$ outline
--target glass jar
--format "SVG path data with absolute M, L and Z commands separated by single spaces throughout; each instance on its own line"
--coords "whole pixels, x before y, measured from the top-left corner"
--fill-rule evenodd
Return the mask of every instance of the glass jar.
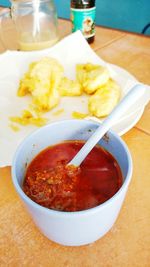
M 12 0 L 11 3 L 11 7 L 10 11 L 5 12 L 0 18 L 1 32 L 1 36 L 3 36 L 5 31 L 5 26 L 4 19 L 6 22 L 6 18 L 12 20 L 12 24 L 14 24 L 16 29 L 18 46 L 19 50 L 29 51 L 30 50 L 38 50 L 50 47 L 56 43 L 59 39 L 58 35 L 57 20 L 57 15 L 53 0 L 22 0 L 18 1 Z

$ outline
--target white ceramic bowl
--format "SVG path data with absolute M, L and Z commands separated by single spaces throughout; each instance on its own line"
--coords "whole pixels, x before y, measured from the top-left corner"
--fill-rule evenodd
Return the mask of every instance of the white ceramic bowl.
M 124 179 L 123 185 L 115 195 L 104 203 L 94 208 L 82 211 L 74 212 L 66 212 L 51 210 L 41 206 L 31 200 L 22 190 L 22 185 L 27 166 L 36 155 L 42 150 L 51 145 L 67 140 L 87 140 L 100 124 L 84 120 L 67 120 L 64 121 L 53 123 L 39 129 L 27 137 L 19 146 L 14 156 L 12 167 L 12 176 L 14 185 L 20 197 L 23 201 L 35 223 L 42 233 L 48 238 L 60 244 L 70 246 L 78 246 L 88 244 L 93 242 L 105 235 L 111 228 L 116 220 L 125 197 L 132 174 L 132 161 L 130 153 L 126 145 L 119 136 L 111 131 L 107 133 L 107 138 L 104 138 L 98 143 L 102 146 L 114 156 L 120 165 Z

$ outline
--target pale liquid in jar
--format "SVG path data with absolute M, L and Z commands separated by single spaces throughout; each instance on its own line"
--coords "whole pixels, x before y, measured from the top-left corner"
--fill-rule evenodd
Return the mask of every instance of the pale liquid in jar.
M 30 34 L 32 33 L 26 32 L 21 34 L 19 42 L 19 49 L 23 51 L 41 50 L 42 49 L 48 48 L 52 46 L 56 43 L 58 42 L 58 36 L 53 34 L 54 35 L 53 37 L 50 31 L 46 31 L 38 34 L 34 37 Z

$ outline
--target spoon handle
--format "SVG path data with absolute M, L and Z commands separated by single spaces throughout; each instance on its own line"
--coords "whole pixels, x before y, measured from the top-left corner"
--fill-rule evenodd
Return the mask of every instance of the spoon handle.
M 134 86 L 120 102 L 113 110 L 110 114 L 98 128 L 95 132 L 88 140 L 78 153 L 76 155 L 69 163 L 68 165 L 80 166 L 80 165 L 89 153 L 98 142 L 104 135 L 113 125 L 128 109 L 130 107 L 142 96 L 145 90 L 145 88 L 142 84 L 138 84 Z

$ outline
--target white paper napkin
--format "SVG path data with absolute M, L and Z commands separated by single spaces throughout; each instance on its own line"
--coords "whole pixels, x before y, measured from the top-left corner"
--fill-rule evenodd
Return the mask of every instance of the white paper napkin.
M 13 155 L 17 147 L 24 138 L 38 127 L 33 126 L 28 126 L 20 127 L 20 131 L 14 132 L 9 126 L 10 122 L 8 117 L 13 116 L 20 116 L 22 110 L 27 108 L 31 100 L 30 96 L 23 97 L 21 98 L 16 95 L 20 79 L 27 70 L 30 63 L 39 59 L 45 56 L 50 56 L 56 58 L 63 66 L 65 71 L 65 75 L 70 78 L 75 78 L 75 68 L 76 64 L 90 62 L 94 64 L 106 65 L 109 68 L 111 75 L 120 85 L 122 89 L 122 98 L 131 87 L 137 83 L 136 79 L 126 71 L 114 65 L 109 64 L 105 62 L 99 57 L 95 53 L 88 44 L 82 35 L 80 31 L 77 32 L 72 34 L 62 40 L 53 47 L 45 50 L 32 52 L 20 52 L 8 51 L 1 55 L 0 56 L 0 167 L 8 165 L 11 165 L 12 161 Z M 79 97 L 63 97 L 58 107 L 43 116 L 47 117 L 50 123 L 54 121 L 68 119 L 72 118 L 72 111 L 76 111 L 86 113 L 88 112 L 87 105 L 87 96 L 83 96 Z M 121 135 L 130 129 L 138 121 L 142 114 L 145 105 L 150 97 L 149 91 L 149 87 L 142 99 L 125 114 L 125 116 L 114 125 L 113 129 Z M 59 116 L 54 115 L 54 112 L 64 108 L 64 112 Z

